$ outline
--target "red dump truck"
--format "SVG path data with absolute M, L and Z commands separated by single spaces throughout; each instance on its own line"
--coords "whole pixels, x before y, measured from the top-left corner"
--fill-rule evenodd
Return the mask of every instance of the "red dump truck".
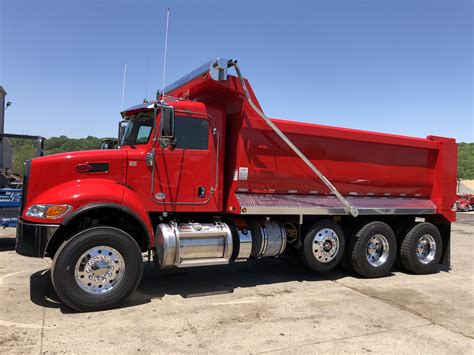
M 217 57 L 156 94 L 158 99 L 124 110 L 119 149 L 73 152 L 38 158 L 26 163 L 21 219 L 17 231 L 17 253 L 28 256 L 53 258 L 52 281 L 58 295 L 65 304 L 79 311 L 89 311 L 116 307 L 123 303 L 140 283 L 143 267 L 143 253 L 152 254 L 158 268 L 180 268 L 224 264 L 256 258 L 298 255 L 311 271 L 325 272 L 342 263 L 363 277 L 380 277 L 389 274 L 396 257 L 409 272 L 420 274 L 431 273 L 450 266 L 450 223 L 455 220 L 457 146 L 454 139 L 431 136 L 423 139 L 268 118 L 263 112 L 249 83 L 241 74 L 237 61 Z M 291 105 L 305 104 L 292 100 Z
M 470 194 L 462 194 L 458 193 L 455 205 L 456 205 L 456 210 L 462 212 L 466 212 L 470 211 L 474 209 L 474 195 Z

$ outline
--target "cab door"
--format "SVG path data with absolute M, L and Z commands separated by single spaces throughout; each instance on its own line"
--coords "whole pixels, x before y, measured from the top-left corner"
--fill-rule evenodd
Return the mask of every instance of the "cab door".
M 176 111 L 175 115 L 174 128 L 175 142 L 173 147 L 167 147 L 159 143 L 156 148 L 153 190 L 153 200 L 164 207 L 164 211 L 209 211 L 215 208 L 212 197 L 215 182 L 216 158 L 216 145 L 213 138 L 214 126 L 211 116 Z

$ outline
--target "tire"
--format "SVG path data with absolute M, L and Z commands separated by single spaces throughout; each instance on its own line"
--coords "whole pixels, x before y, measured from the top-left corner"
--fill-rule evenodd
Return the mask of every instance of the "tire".
M 314 225 L 306 235 L 301 249 L 300 250 L 300 256 L 305 265 L 314 271 L 321 272 L 326 272 L 332 269 L 338 264 L 342 257 L 344 252 L 345 242 L 344 235 L 341 227 L 335 222 L 331 220 L 321 220 Z
M 351 273 L 353 272 L 350 262 L 350 258 L 351 250 L 350 246 L 352 241 L 350 237 L 352 235 L 363 225 L 368 222 L 359 219 L 355 219 L 351 222 L 343 224 L 343 229 L 345 237 L 345 245 L 346 245 L 343 256 L 339 262 L 339 266 L 345 271 Z
M 352 268 L 358 275 L 368 278 L 374 278 L 386 276 L 391 270 L 397 254 L 397 244 L 395 235 L 392 229 L 386 223 L 378 221 L 374 221 L 366 224 L 360 228 L 351 240 L 349 254 L 349 261 Z
M 409 231 L 403 240 L 400 250 L 400 256 L 402 264 L 408 271 L 417 274 L 428 274 L 437 272 L 439 269 L 438 264 L 442 254 L 442 239 L 439 231 L 432 223 L 424 222 L 416 225 Z M 419 252 L 417 256 L 417 251 Z
M 139 247 L 130 235 L 119 229 L 105 226 L 101 226 L 83 230 L 61 245 L 54 258 L 51 275 L 53 285 L 59 298 L 68 306 L 78 311 L 95 311 L 115 308 L 121 305 L 131 294 L 136 288 L 141 280 L 143 269 L 143 258 Z

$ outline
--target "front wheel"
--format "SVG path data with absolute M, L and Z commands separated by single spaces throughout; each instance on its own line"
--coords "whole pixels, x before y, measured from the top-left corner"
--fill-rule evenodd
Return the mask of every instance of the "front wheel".
M 53 260 L 52 273 L 52 281 L 59 298 L 68 306 L 79 311 L 95 311 L 119 307 L 126 300 L 139 284 L 143 270 L 142 254 L 137 244 L 130 235 L 121 230 L 111 227 L 102 226 L 87 229 L 78 233 L 61 245 Z

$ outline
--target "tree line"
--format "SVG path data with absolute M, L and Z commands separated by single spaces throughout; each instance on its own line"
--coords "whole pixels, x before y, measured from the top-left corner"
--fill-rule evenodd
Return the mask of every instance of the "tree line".
M 58 137 L 52 137 L 45 140 L 44 146 L 46 155 L 71 151 L 84 150 L 99 149 L 102 141 L 100 138 L 89 136 L 85 138 L 74 139 L 63 135 Z M 13 158 L 12 156 L 12 172 L 22 174 L 25 161 L 31 159 L 35 156 L 35 151 L 37 143 L 36 141 L 27 139 L 11 138 Z

